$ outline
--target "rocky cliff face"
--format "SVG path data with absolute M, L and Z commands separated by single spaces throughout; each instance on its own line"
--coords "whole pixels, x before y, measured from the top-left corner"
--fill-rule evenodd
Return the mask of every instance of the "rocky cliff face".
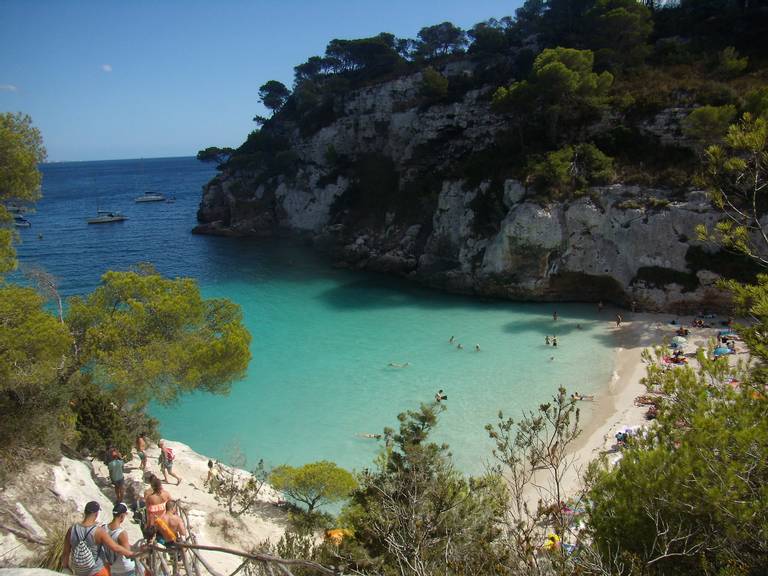
M 455 168 L 468 157 L 483 153 L 505 129 L 506 120 L 490 111 L 490 87 L 471 90 L 450 104 L 419 105 L 420 73 L 348 94 L 337 106 L 337 119 L 310 135 L 304 135 L 288 121 L 280 125 L 297 160 L 294 170 L 266 181 L 259 169 L 224 171 L 205 188 L 198 216 L 200 234 L 267 235 L 286 230 L 304 233 L 335 254 L 344 266 L 400 273 L 426 284 L 453 291 L 514 299 L 557 300 L 606 300 L 625 305 L 634 300 L 647 309 L 716 308 L 724 302 L 714 284 L 718 275 L 706 267 L 706 249 L 696 241 L 696 225 L 711 225 L 718 219 L 701 191 L 684 194 L 620 185 L 592 189 L 588 195 L 568 202 L 547 204 L 535 201 L 522 183 L 512 179 L 465 179 Z M 664 141 L 681 142 L 679 123 L 686 113 L 674 108 L 638 127 Z M 473 74 L 471 67 L 453 70 L 462 77 Z

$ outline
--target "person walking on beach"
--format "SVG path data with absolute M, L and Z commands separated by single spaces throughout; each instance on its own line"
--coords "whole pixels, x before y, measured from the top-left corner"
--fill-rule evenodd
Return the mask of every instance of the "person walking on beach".
M 110 478 L 115 491 L 115 502 L 121 502 L 124 498 L 125 492 L 124 461 L 122 456 L 118 450 L 113 448 L 110 452 L 109 461 L 107 464 Z
M 135 442 L 135 446 L 140 462 L 140 468 L 142 471 L 142 473 L 146 471 L 147 457 L 146 455 L 147 443 L 145 436 L 146 436 L 145 432 L 141 432 L 137 437 Z
M 545 345 L 549 346 L 551 342 L 550 339 L 549 335 L 546 335 L 545 338 Z
M 166 483 L 169 483 L 168 474 L 174 477 L 177 481 L 176 486 L 180 484 L 182 479 L 174 473 L 172 469 L 175 456 L 172 449 L 166 447 L 162 439 L 158 444 L 160 451 L 158 461 Z
M 621 315 L 620 314 L 616 314 L 616 325 L 617 329 L 621 324 L 623 320 Z
M 107 530 L 110 538 L 125 548 L 130 548 L 128 536 L 123 525 L 128 513 L 128 508 L 124 502 L 118 502 L 114 507 L 112 512 L 113 516 L 112 520 L 107 526 Z M 134 576 L 136 572 L 136 564 L 134 560 L 115 552 L 110 551 L 105 554 L 111 576 Z
M 75 576 L 109 576 L 109 570 L 105 565 L 101 549 L 106 548 L 128 558 L 133 556 L 133 551 L 114 541 L 103 527 L 97 523 L 100 507 L 99 502 L 91 501 L 86 504 L 82 521 L 73 524 L 67 531 L 64 538 L 62 557 L 62 568 L 71 570 Z

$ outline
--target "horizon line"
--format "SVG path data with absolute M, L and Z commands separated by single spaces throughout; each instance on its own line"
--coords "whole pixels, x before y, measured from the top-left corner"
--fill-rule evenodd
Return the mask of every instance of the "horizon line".
M 192 158 L 196 157 L 196 154 L 190 154 L 188 155 L 160 156 L 147 156 L 123 158 L 99 159 L 68 160 L 47 160 L 39 164 L 39 166 L 52 164 L 63 163 L 97 162 L 125 161 L 140 160 L 170 159 L 179 158 Z

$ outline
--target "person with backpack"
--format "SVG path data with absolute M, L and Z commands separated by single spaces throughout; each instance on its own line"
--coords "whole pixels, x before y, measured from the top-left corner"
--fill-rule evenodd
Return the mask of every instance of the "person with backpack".
M 114 541 L 103 527 L 97 523 L 100 507 L 99 502 L 91 501 L 86 504 L 82 521 L 74 524 L 67 530 L 63 544 L 62 567 L 71 570 L 75 576 L 109 576 L 109 570 L 104 561 L 104 552 L 105 548 L 129 558 L 134 555 L 133 551 Z
M 165 482 L 169 484 L 168 474 L 174 477 L 177 481 L 176 485 L 179 485 L 182 479 L 173 472 L 172 468 L 175 457 L 173 450 L 169 447 L 165 446 L 163 441 L 161 440 L 158 444 L 160 451 L 158 462 L 163 473 Z
M 110 538 L 122 546 L 126 548 L 130 547 L 128 536 L 123 526 L 123 523 L 128 513 L 128 506 L 122 502 L 118 502 L 113 509 L 113 519 L 107 526 L 107 530 Z M 105 550 L 105 559 L 108 563 L 111 576 L 135 576 L 137 568 L 137 563 L 132 559 L 110 550 Z
M 117 449 L 113 449 L 110 455 L 110 459 L 107 465 L 111 482 L 115 490 L 115 502 L 118 503 L 123 501 L 125 493 L 124 462 L 123 457 Z

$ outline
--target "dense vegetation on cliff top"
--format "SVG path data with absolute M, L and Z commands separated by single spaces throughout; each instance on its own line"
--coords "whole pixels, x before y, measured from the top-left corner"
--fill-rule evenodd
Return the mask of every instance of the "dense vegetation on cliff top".
M 411 221 L 431 212 L 415 208 L 421 203 L 431 208 L 444 178 L 499 181 L 513 176 L 527 183 L 530 195 L 559 201 L 584 193 L 589 186 L 613 182 L 678 189 L 691 185 L 703 145 L 721 138 L 730 122 L 744 111 L 762 113 L 768 104 L 765 36 L 768 32 L 768 7 L 765 2 L 722 0 L 665 2 L 626 0 L 528 0 L 513 16 L 483 21 L 465 31 L 448 22 L 422 28 L 416 39 L 398 38 L 389 33 L 353 40 L 331 39 L 323 56 L 314 56 L 296 66 L 292 90 L 274 80 L 264 83 L 258 96 L 274 116 L 254 118 L 261 125 L 238 149 L 214 156 L 223 170 L 257 173 L 256 185 L 294 176 L 301 162 L 290 141 L 295 128 L 305 138 L 344 115 L 343 102 L 357 90 L 420 71 L 422 88 L 416 100 L 401 104 L 423 110 L 461 100 L 470 90 L 481 89 L 504 125 L 490 146 L 452 161 L 450 167 L 437 169 L 434 163 L 418 158 L 398 170 L 384 154 L 339 157 L 335 150 L 328 150 L 328 182 L 341 173 L 357 184 L 346 195 L 359 196 L 358 189 L 367 190 L 361 199 L 341 199 L 339 206 L 362 215 L 393 209 Z M 667 144 L 640 126 L 670 107 L 691 115 L 684 123 L 684 131 Z M 444 142 L 435 141 L 423 155 L 439 157 Z M 484 208 L 492 212 L 499 194 L 487 194 Z M 388 190 L 380 190 L 382 174 L 388 175 Z M 449 70 L 460 63 L 469 63 L 457 73 Z M 462 139 L 460 131 L 445 138 Z

